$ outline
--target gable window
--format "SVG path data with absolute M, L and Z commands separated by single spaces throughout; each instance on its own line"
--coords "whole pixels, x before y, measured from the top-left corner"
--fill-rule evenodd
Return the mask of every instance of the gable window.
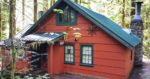
M 63 10 L 63 13 L 57 13 L 56 17 L 56 21 L 57 23 L 55 24 L 59 25 L 63 25 L 65 26 L 72 25 L 76 25 L 77 23 L 77 15 L 75 11 L 71 8 L 67 6 L 66 6 L 60 10 Z
M 65 53 L 64 51 L 64 55 L 65 59 L 64 57 L 64 63 L 67 64 L 74 64 L 74 45 L 72 44 L 66 44 L 64 47 Z
M 80 65 L 87 66 L 93 66 L 93 45 L 81 45 L 80 51 L 81 49 L 80 54 Z

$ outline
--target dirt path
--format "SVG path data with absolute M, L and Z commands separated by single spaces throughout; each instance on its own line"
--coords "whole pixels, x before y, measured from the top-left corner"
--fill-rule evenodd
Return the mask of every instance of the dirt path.
M 134 68 L 134 69 L 129 79 L 150 79 L 150 61 L 148 60 L 149 61 L 145 61 L 144 60 L 143 65 L 142 67 L 138 67 Z
M 87 77 L 78 75 L 66 74 L 63 75 L 59 76 L 61 75 L 57 76 L 56 76 L 52 79 L 97 79 L 92 77 Z

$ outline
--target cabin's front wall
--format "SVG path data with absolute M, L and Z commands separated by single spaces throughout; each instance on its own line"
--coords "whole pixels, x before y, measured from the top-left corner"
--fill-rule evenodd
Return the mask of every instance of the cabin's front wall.
M 90 34 L 88 30 L 89 30 L 90 26 L 93 26 L 93 24 L 88 20 L 82 16 L 83 15 L 78 14 L 78 18 L 77 25 L 71 26 L 65 27 L 67 26 L 56 26 L 56 17 L 55 13 L 52 13 L 44 20 L 34 32 L 66 32 L 67 28 L 70 27 L 75 27 L 80 28 L 80 32 L 82 35 L 82 37 L 77 41 L 74 40 L 74 36 L 73 35 L 74 31 L 69 31 L 69 35 L 67 41 L 64 42 L 74 44 L 75 48 L 75 64 L 72 65 L 68 64 L 64 64 L 64 47 L 63 45 L 59 45 L 59 43 L 54 44 L 53 49 L 53 65 L 53 73 L 58 74 L 65 72 L 73 73 L 77 73 L 89 75 L 93 76 L 106 77 L 112 79 L 127 79 L 128 76 L 132 67 L 133 63 L 129 64 L 128 60 L 129 52 L 127 52 L 128 49 L 116 40 L 106 33 L 101 29 L 100 28 L 96 28 L 95 32 L 92 33 L 94 34 Z M 93 54 L 94 60 L 93 58 L 94 63 L 93 67 L 81 66 L 80 65 L 80 45 L 83 44 L 92 44 L 93 46 L 93 50 L 94 50 Z M 50 74 L 50 70 L 48 70 L 49 72 Z M 48 66 L 50 66 L 49 64 Z M 50 55 L 49 56 L 50 58 Z

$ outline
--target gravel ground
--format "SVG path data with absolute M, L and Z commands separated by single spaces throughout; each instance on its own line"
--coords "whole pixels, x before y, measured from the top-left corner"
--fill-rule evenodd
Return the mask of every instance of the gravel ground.
M 66 74 L 62 75 L 54 76 L 53 79 L 96 79 L 98 78 L 90 77 L 82 76 L 78 75 Z M 102 79 L 102 78 L 101 77 L 101 79 Z
M 141 67 L 135 67 L 132 72 L 129 78 L 130 79 L 150 79 L 150 60 L 143 60 L 143 66 Z

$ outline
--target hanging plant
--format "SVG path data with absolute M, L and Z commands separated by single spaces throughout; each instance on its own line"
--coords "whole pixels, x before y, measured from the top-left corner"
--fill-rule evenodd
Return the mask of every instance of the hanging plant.
M 92 34 L 96 34 L 97 28 L 96 26 L 92 25 L 90 26 L 89 26 L 87 30 L 89 34 L 94 35 Z
M 64 36 L 64 40 L 67 41 L 68 37 L 68 33 L 67 32 L 63 32 Z
M 62 14 L 64 13 L 63 10 L 59 9 L 53 9 L 54 12 Z
M 15 50 L 17 51 L 17 58 L 19 59 L 23 59 L 25 56 L 25 50 L 23 49 L 19 49 Z

